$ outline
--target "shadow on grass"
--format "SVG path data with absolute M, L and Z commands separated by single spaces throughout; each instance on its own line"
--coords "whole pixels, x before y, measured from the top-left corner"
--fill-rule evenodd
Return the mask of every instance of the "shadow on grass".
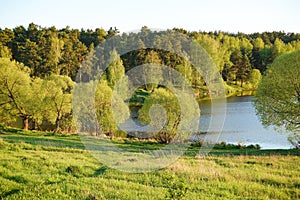
M 82 150 L 86 149 L 85 146 L 78 135 L 53 135 L 53 133 L 48 132 L 28 131 L 24 131 L 20 129 L 10 128 L 0 126 L 1 138 L 10 143 L 27 143 L 36 146 L 46 147 L 79 149 Z M 210 150 L 209 155 L 227 156 L 242 155 L 262 155 L 260 156 L 269 155 L 293 155 L 300 156 L 300 150 L 292 149 L 284 149 L 264 150 L 260 150 L 259 146 L 255 145 L 245 146 L 228 144 L 224 143 L 216 144 L 212 150 Z M 152 151 L 157 150 L 165 146 L 154 141 L 140 140 L 131 139 L 125 138 L 121 139 L 112 140 L 112 145 L 115 145 L 127 151 L 131 152 L 135 152 Z M 199 155 L 201 144 L 192 144 L 185 152 L 184 156 L 193 157 Z M 90 146 L 94 145 L 98 145 L 98 142 L 91 140 Z
M 129 140 L 125 139 L 124 141 L 112 141 L 112 143 L 116 145 L 120 148 L 125 149 L 125 150 L 134 152 L 141 151 L 156 150 L 160 149 L 160 148 L 165 146 L 165 145 L 157 143 L 158 142 L 146 141 L 141 141 Z
M 0 126 L 0 134 L 10 133 L 14 133 L 17 134 L 15 133 L 19 134 L 24 131 L 21 129 L 12 128 Z
M 104 166 L 96 170 L 94 174 L 92 175 L 95 177 L 105 173 L 108 168 Z
M 1 197 L 0 195 L 1 199 L 3 199 L 9 196 L 19 192 L 21 190 L 19 189 L 13 189 L 7 192 L 4 192 L 2 195 L 1 193 Z
M 20 143 L 22 142 L 27 143 L 32 145 L 47 146 L 65 148 L 84 149 L 86 149 L 79 138 L 75 139 L 66 137 L 50 136 L 52 137 L 46 136 L 34 136 L 9 134 L 10 135 L 3 135 L 1 136 L 5 141 L 13 143 Z

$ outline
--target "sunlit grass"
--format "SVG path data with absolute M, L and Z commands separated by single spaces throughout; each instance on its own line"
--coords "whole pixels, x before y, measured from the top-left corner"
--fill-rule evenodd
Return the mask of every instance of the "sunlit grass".
M 85 150 L 78 136 L 43 136 L 39 134 L 34 135 L 10 133 L 0 136 L 0 197 L 4 199 L 169 199 L 234 199 L 238 198 L 247 199 L 300 199 L 300 162 L 299 151 L 294 150 L 268 151 L 244 149 L 214 149 L 210 155 L 202 157 L 196 154 L 198 150 L 195 146 L 174 163 L 166 168 L 148 173 L 128 173 L 115 170 L 105 166 Z M 150 142 L 138 143 L 137 141 L 115 141 L 115 144 L 128 149 L 139 151 L 142 147 L 149 150 L 160 146 Z

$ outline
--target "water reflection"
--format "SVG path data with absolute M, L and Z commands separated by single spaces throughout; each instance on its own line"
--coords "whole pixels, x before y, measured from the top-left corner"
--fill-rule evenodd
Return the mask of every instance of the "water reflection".
M 258 144 L 264 149 L 288 149 L 292 147 L 291 143 L 287 140 L 288 133 L 285 134 L 274 131 L 273 128 L 264 128 L 256 115 L 254 106 L 252 102 L 253 98 L 252 96 L 242 96 L 240 97 L 231 97 L 227 99 L 227 112 L 222 133 L 220 135 L 218 140 L 219 142 L 223 141 L 227 143 L 231 143 L 235 144 L 240 143 L 247 145 L 252 144 Z M 210 101 L 205 101 L 200 104 L 201 109 L 200 126 L 200 131 L 209 133 L 206 137 L 207 140 L 211 139 L 215 141 L 213 132 L 217 131 L 212 128 L 209 129 L 209 123 L 211 119 L 211 115 L 218 115 L 218 108 L 214 108 L 214 113 L 211 113 L 211 108 Z M 201 135 L 196 137 L 202 138 L 205 136 Z

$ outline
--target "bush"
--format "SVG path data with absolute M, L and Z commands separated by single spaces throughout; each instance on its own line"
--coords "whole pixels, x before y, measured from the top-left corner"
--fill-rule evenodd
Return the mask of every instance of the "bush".
M 120 130 L 118 130 L 114 132 L 114 136 L 117 137 L 123 138 L 127 138 L 127 132 Z
M 252 144 L 245 147 L 248 149 L 258 149 L 259 150 L 261 148 L 259 144 L 255 144 L 255 145 Z
M 240 143 L 236 144 L 238 145 L 232 144 L 227 144 L 226 142 L 223 142 L 215 144 L 213 148 L 216 149 L 223 149 L 227 150 L 236 149 L 259 149 L 261 148 L 259 144 L 255 144 L 255 145 L 252 144 L 247 146 Z M 201 147 L 203 145 L 203 141 L 201 140 L 197 141 L 196 141 L 192 143 L 191 144 L 192 147 Z

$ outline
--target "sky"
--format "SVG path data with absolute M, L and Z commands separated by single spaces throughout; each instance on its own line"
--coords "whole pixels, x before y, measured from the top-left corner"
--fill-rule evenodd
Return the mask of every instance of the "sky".
M 79 29 L 83 28 L 88 29 L 103 28 L 107 30 L 111 27 L 116 27 L 122 32 L 127 32 L 139 30 L 143 26 L 156 29 L 171 29 L 175 27 L 185 29 L 191 31 L 217 31 L 219 30 L 234 33 L 241 32 L 248 33 L 268 31 L 300 32 L 300 1 L 296 0 L 208 0 L 206 1 L 198 0 L 104 0 L 45 0 L 0 0 L 0 28 L 13 28 L 20 25 L 27 27 L 32 22 L 43 27 L 47 27 L 54 26 L 60 29 L 68 26 Z

